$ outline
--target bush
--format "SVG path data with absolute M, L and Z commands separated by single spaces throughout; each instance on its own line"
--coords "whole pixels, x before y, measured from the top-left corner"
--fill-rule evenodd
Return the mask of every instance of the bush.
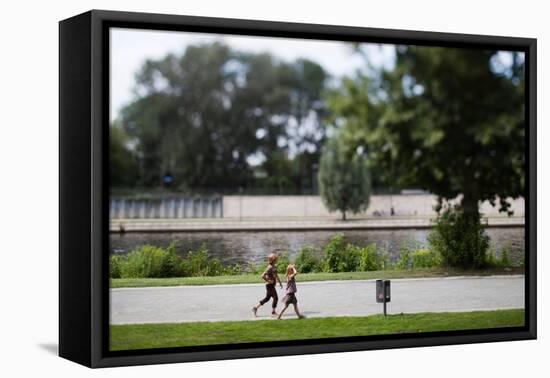
M 394 264 L 393 264 L 388 251 L 384 248 L 378 248 L 377 251 L 377 257 L 380 271 L 381 270 L 386 270 L 394 268 Z
M 120 264 L 120 277 L 125 278 L 151 278 L 172 277 L 176 276 L 180 273 L 179 268 L 179 258 L 175 253 L 175 245 L 171 244 L 167 249 L 149 245 L 144 245 L 129 253 L 124 262 Z
M 399 270 L 403 270 L 410 269 L 412 265 L 412 250 L 407 244 L 403 244 L 400 248 L 400 252 L 399 257 L 396 263 L 396 268 Z
M 509 256 L 509 247 L 505 245 L 502 249 L 500 257 L 498 257 L 496 252 L 493 248 L 489 248 L 489 249 L 486 255 L 485 262 L 485 267 L 498 267 L 502 268 L 511 267 L 511 262 Z
M 110 257 L 110 278 L 121 278 L 121 267 L 125 262 L 125 260 L 123 256 L 117 255 L 113 255 L 111 256 Z
M 434 251 L 430 249 L 419 249 L 412 252 L 412 268 L 430 268 L 439 266 L 441 263 L 441 257 Z
M 172 242 L 166 249 L 164 252 L 163 257 L 160 277 L 176 277 L 182 275 L 181 266 L 181 259 L 176 253 L 176 243 Z
M 373 271 L 380 270 L 383 265 L 380 258 L 377 253 L 376 244 L 373 243 L 359 250 L 359 271 Z
M 131 252 L 126 256 L 122 256 L 116 255 L 110 256 L 110 278 L 154 278 L 198 276 L 237 275 L 243 273 L 244 270 L 242 266 L 238 264 L 223 266 L 219 259 L 210 257 L 207 249 L 204 244 L 196 251 L 190 251 L 187 258 L 183 259 L 176 255 L 176 244 L 172 243 L 169 247 L 165 248 L 148 245 L 141 246 Z M 263 270 L 264 267 L 258 267 Z
M 324 255 L 323 270 L 327 272 L 341 272 L 343 268 L 343 262 L 342 256 L 344 255 L 346 248 L 344 241 L 344 234 L 337 234 L 331 239 L 324 249 Z
M 486 254 L 485 261 L 485 266 L 490 267 L 497 267 L 499 264 L 498 258 L 496 254 L 496 252 L 493 248 L 489 248 L 489 249 Z
M 210 258 L 207 247 L 203 243 L 198 251 L 189 251 L 188 255 L 181 263 L 181 270 L 184 276 L 191 276 L 195 277 L 202 276 L 217 276 L 223 274 L 224 269 L 220 261 L 215 258 Z
M 510 259 L 509 255 L 510 251 L 510 247 L 507 243 L 505 246 L 503 246 L 501 253 L 500 261 L 500 265 L 503 267 L 509 267 L 512 265 Z
M 238 264 L 233 264 L 235 265 L 229 265 L 224 267 L 223 270 L 223 275 L 239 275 L 243 273 L 243 268 L 242 266 Z
M 341 272 L 353 272 L 359 270 L 360 258 L 362 248 L 359 247 L 348 242 L 345 249 L 341 259 Z
M 489 238 L 485 232 L 485 227 L 481 223 L 481 216 L 478 214 L 465 214 L 459 205 L 448 206 L 441 211 L 436 220 L 436 225 L 433 231 L 429 234 L 428 239 L 433 250 L 437 252 L 441 256 L 443 265 L 454 267 L 459 267 L 464 269 L 479 268 L 487 265 L 487 251 L 489 247 Z
M 314 248 L 310 246 L 306 246 L 301 248 L 297 255 L 295 262 L 297 270 L 301 273 L 308 273 L 317 272 L 321 271 L 322 267 L 321 261 L 317 255 L 316 257 L 316 252 Z

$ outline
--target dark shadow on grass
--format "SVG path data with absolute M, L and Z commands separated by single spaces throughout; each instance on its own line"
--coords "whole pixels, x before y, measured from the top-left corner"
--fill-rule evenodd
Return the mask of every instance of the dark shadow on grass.
M 59 351 L 58 344 L 56 343 L 42 343 L 37 345 L 39 347 L 47 352 L 48 352 L 57 356 Z

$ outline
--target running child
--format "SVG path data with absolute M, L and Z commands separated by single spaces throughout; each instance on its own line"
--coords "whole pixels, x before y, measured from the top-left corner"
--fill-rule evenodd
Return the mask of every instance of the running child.
M 296 295 L 297 289 L 296 282 L 295 278 L 298 273 L 296 268 L 294 264 L 289 264 L 286 271 L 287 284 L 286 285 L 286 294 L 283 299 L 284 307 L 279 314 L 277 319 L 280 320 L 284 312 L 290 304 L 293 304 L 296 313 L 299 319 L 304 318 L 304 315 L 300 313 L 298 308 Z
M 276 264 L 279 256 L 275 253 L 271 253 L 268 257 L 268 265 L 266 269 L 262 274 L 261 277 L 266 283 L 266 297 L 259 301 L 259 304 L 253 307 L 252 310 L 256 317 L 258 308 L 273 298 L 272 307 L 272 314 L 273 316 L 277 315 L 276 309 L 278 300 L 277 292 L 275 288 L 276 282 L 278 282 L 282 290 L 282 284 L 277 273 L 277 268 Z

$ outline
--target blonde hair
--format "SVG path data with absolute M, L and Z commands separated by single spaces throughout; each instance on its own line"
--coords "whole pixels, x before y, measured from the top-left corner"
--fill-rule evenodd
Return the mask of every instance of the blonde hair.
M 286 271 L 286 275 L 287 277 L 291 275 L 292 274 L 293 274 L 295 266 L 294 264 L 289 264 L 287 267 Z
M 278 257 L 279 256 L 275 253 L 271 253 L 268 257 L 268 260 L 269 264 L 273 264 L 277 261 Z

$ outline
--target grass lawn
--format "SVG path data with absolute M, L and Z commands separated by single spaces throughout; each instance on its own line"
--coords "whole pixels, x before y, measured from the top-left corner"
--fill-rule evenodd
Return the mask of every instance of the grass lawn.
M 150 348 L 173 347 L 221 344 L 326 338 L 426 332 L 524 326 L 524 309 L 512 310 L 483 311 L 454 313 L 428 313 L 391 315 L 387 317 L 380 315 L 361 317 L 334 317 L 284 320 L 280 321 L 272 320 L 182 323 L 168 324 L 112 325 L 110 329 L 111 338 L 110 345 L 112 351 Z
M 313 281 L 344 280 L 396 279 L 402 278 L 439 277 L 469 275 L 485 275 L 524 274 L 523 268 L 512 268 L 508 269 L 496 268 L 484 270 L 469 270 L 434 268 L 428 269 L 392 270 L 361 272 L 329 273 L 315 273 L 299 274 L 298 278 L 299 282 Z M 243 275 L 225 276 L 198 277 L 156 278 L 130 278 L 110 279 L 110 288 L 133 287 L 147 287 L 170 286 L 193 285 L 234 284 L 255 283 L 263 283 L 258 274 L 241 274 Z

